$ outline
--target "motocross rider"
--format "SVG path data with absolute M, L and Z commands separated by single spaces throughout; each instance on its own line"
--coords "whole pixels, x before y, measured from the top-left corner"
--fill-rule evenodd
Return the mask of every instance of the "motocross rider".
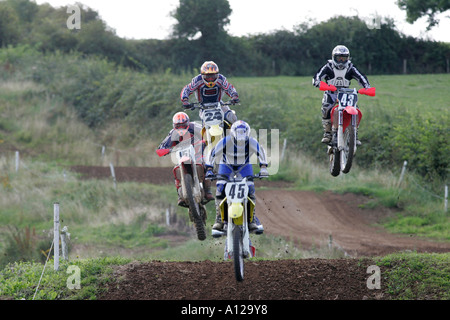
M 203 103 L 220 102 L 224 92 L 230 97 L 233 104 L 236 104 L 240 102 L 238 94 L 234 86 L 227 81 L 226 77 L 219 73 L 219 68 L 217 64 L 212 61 L 205 61 L 200 69 L 201 73 L 192 79 L 190 83 L 185 86 L 182 90 L 180 96 L 184 108 L 190 108 L 189 97 L 194 91 L 198 101 Z M 221 106 L 224 113 L 224 119 L 228 122 L 230 126 L 237 120 L 236 116 L 232 110 L 227 106 Z
M 242 177 L 253 177 L 253 169 L 249 159 L 256 153 L 259 161 L 260 169 L 259 173 L 261 177 L 268 177 L 266 154 L 264 149 L 255 138 L 250 137 L 250 126 L 245 121 L 239 120 L 232 125 L 230 131 L 230 135 L 220 140 L 216 146 L 209 154 L 205 161 L 206 175 L 206 179 L 214 177 L 213 168 L 215 161 L 219 163 L 218 170 L 218 175 L 229 175 L 233 172 L 231 168 L 239 171 Z M 221 202 L 225 197 L 225 187 L 226 181 L 219 178 L 216 184 L 216 221 L 212 228 L 219 231 L 223 229 L 224 225 L 222 220 L 219 206 Z M 249 224 L 249 231 L 253 231 L 259 229 L 258 233 L 262 233 L 263 229 L 254 213 L 253 220 Z M 248 197 L 256 203 L 255 190 L 254 183 L 252 178 L 248 178 L 247 183 L 249 187 Z
M 205 146 L 201 134 L 202 126 L 194 122 L 191 122 L 187 114 L 183 112 L 177 112 L 173 117 L 172 121 L 173 123 L 173 128 L 161 143 L 157 149 L 170 149 L 182 142 L 188 140 L 194 145 L 196 156 L 196 162 L 204 165 L 203 151 Z M 211 180 L 204 180 L 203 183 L 205 193 L 204 202 L 205 203 L 215 199 L 211 191 Z M 178 205 L 184 207 L 188 207 L 180 195 L 180 181 L 175 178 L 175 185 L 177 189 L 178 197 Z
M 328 85 L 333 85 L 337 88 L 349 88 L 351 79 L 356 79 L 360 85 L 365 88 L 370 88 L 370 84 L 366 76 L 357 69 L 350 61 L 350 53 L 347 47 L 343 45 L 337 45 L 332 51 L 332 59 L 330 60 L 317 71 L 312 80 L 312 86 L 319 87 L 321 81 L 324 80 Z M 331 143 L 332 133 L 332 126 L 330 116 L 331 111 L 336 101 L 337 95 L 335 92 L 325 91 L 322 100 L 322 123 L 324 131 L 324 135 L 321 142 L 327 144 Z M 361 146 L 361 142 L 357 139 L 356 144 Z

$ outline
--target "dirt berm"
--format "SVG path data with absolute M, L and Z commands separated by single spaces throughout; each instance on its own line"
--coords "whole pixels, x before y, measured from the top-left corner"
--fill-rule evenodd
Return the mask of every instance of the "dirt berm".
M 342 299 L 382 299 L 387 298 L 383 289 L 371 290 L 367 288 L 367 280 L 370 275 L 366 270 L 371 264 L 370 257 L 408 250 L 420 252 L 450 252 L 450 244 L 430 241 L 410 235 L 396 235 L 388 233 L 375 225 L 378 220 L 392 213 L 386 210 L 361 208 L 369 199 L 367 197 L 351 194 L 319 193 L 286 189 L 289 185 L 282 182 L 257 181 L 257 214 L 264 226 L 266 233 L 287 238 L 303 249 L 309 249 L 329 243 L 343 251 L 350 258 L 336 259 L 311 259 L 264 261 L 247 261 L 245 267 L 245 280 L 241 283 L 232 280 L 234 276 L 232 266 L 229 262 L 168 262 L 134 263 L 118 268 L 115 272 L 117 281 L 109 284 L 107 293 L 101 299 L 147 299 L 232 300 L 250 300 L 259 299 L 266 300 L 307 299 L 321 300 Z M 142 168 L 116 167 L 115 171 L 117 181 L 136 181 L 154 183 L 173 183 L 171 168 Z M 91 178 L 110 178 L 110 168 L 76 166 L 71 169 Z

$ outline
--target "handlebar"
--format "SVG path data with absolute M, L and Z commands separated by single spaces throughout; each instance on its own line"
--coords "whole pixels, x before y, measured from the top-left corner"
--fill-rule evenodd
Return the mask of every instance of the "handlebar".
M 195 102 L 187 105 L 183 105 L 181 106 L 185 109 L 189 109 L 193 110 L 196 108 L 203 109 L 201 110 L 210 109 L 204 105 L 206 104 L 202 102 Z M 228 100 L 230 101 L 224 102 L 220 101 L 219 103 L 223 106 L 224 105 L 234 105 L 237 104 L 232 101 L 232 100 Z M 211 104 L 215 104 L 214 102 Z M 208 104 L 209 104 L 211 103 L 205 103 Z
M 319 90 L 324 91 L 333 91 L 333 92 L 341 90 L 332 85 L 329 85 L 326 83 L 322 81 L 321 81 L 319 86 Z M 374 87 L 370 87 L 372 88 L 362 88 L 358 90 L 358 93 L 370 96 L 375 96 L 376 92 L 376 88 Z M 354 90 L 352 89 L 351 89 L 349 90 Z
M 225 180 L 227 182 L 239 182 L 243 180 L 245 178 L 255 178 L 259 179 L 268 178 L 268 176 L 260 176 L 260 174 L 259 173 L 252 176 L 245 177 L 241 178 L 231 178 L 231 179 L 226 175 L 218 174 L 211 177 L 205 177 L 205 180 L 210 180 L 212 181 L 217 180 L 220 178 L 221 180 Z

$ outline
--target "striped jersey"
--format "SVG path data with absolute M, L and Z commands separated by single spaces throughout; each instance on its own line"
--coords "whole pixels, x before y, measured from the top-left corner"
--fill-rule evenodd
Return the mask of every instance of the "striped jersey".
M 249 137 L 248 142 L 240 142 L 236 145 L 233 138 L 231 136 L 227 136 L 218 142 L 214 149 L 212 149 L 206 159 L 205 164 L 206 167 L 213 167 L 215 163 L 236 166 L 240 166 L 248 164 L 257 164 L 257 163 L 252 156 L 255 155 L 260 165 L 268 165 L 266 155 L 264 148 L 260 145 L 256 139 Z
M 226 77 L 221 74 L 219 74 L 215 85 L 211 88 L 207 87 L 204 82 L 200 73 L 199 75 L 193 78 L 191 82 L 184 87 L 181 92 L 180 95 L 181 100 L 189 97 L 192 93 L 195 93 L 197 100 L 204 103 L 217 102 L 221 101 L 224 91 L 230 98 L 238 98 L 238 94 L 234 86 L 227 81 Z
M 332 60 L 328 60 L 328 62 L 317 71 L 312 80 L 312 86 L 319 87 L 321 81 L 325 81 L 327 84 L 336 86 L 337 87 L 344 87 L 348 88 L 352 79 L 356 79 L 358 81 L 359 85 L 365 88 L 370 88 L 370 84 L 366 76 L 362 73 L 350 62 L 347 67 L 342 70 L 335 69 L 333 65 Z

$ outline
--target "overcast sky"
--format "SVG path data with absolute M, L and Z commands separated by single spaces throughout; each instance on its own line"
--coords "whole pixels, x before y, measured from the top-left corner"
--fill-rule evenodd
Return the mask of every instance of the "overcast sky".
M 352 16 L 357 15 L 363 20 L 370 21 L 377 16 L 393 18 L 397 29 L 407 35 L 439 41 L 450 42 L 450 10 L 437 16 L 440 20 L 440 24 L 429 32 L 426 32 L 426 18 L 421 18 L 412 25 L 406 22 L 406 13 L 395 4 L 396 0 L 379 0 L 375 1 L 355 0 L 338 1 L 330 0 L 315 0 L 311 1 L 295 0 L 229 0 L 232 12 L 227 30 L 230 35 L 238 36 L 261 33 L 265 33 L 276 30 L 293 30 L 293 26 L 312 20 L 318 22 L 325 21 L 336 15 Z M 102 0 L 35 0 L 37 4 L 48 3 L 55 7 L 64 7 L 79 2 L 97 11 L 103 20 L 121 37 L 131 39 L 167 39 L 172 27 L 177 21 L 169 15 L 179 4 L 179 0 L 128 0 L 124 1 Z

